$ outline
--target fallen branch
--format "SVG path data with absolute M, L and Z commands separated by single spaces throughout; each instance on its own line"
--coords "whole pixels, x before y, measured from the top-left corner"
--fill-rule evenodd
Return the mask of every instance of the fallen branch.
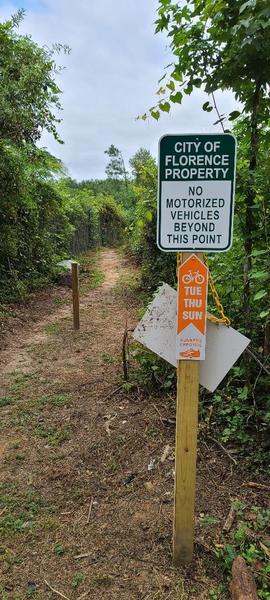
M 114 415 L 114 416 L 109 418 L 105 423 L 105 429 L 107 433 L 110 436 L 111 435 L 110 426 L 112 422 L 116 417 L 118 415 Z
M 93 500 L 94 500 L 92 496 L 90 503 L 88 513 L 86 524 L 88 525 L 90 521 L 90 518 L 92 510 L 93 504 Z
M 232 570 L 232 579 L 230 587 L 231 595 L 233 600 L 259 600 L 257 593 L 256 588 L 255 582 L 251 572 L 248 568 L 245 561 L 242 556 L 237 556 L 233 563 Z
M 44 579 L 44 582 L 50 590 L 59 596 L 66 600 L 70 600 L 71 599 L 67 597 L 67 596 L 63 594 L 59 591 L 54 588 Z
M 81 554 L 74 556 L 74 559 L 77 560 L 85 558 L 87 558 L 92 554 L 88 553 L 83 553 L 85 554 Z
M 120 385 L 111 392 L 104 398 L 103 397 L 103 402 L 104 402 L 108 399 L 110 398 L 122 388 L 122 384 Z
M 155 408 L 156 411 L 159 416 L 161 422 L 165 424 L 175 425 L 176 424 L 176 420 L 175 418 L 171 419 L 169 418 L 163 417 L 161 413 L 157 407 L 154 403 L 150 404 Z
M 242 486 L 247 486 L 252 488 L 256 488 L 258 489 L 270 491 L 270 487 L 266 485 L 255 482 L 246 482 L 248 483 L 243 483 Z
M 163 452 L 161 457 L 160 460 L 161 463 L 164 463 L 166 459 L 167 459 L 169 455 L 171 450 L 170 445 L 166 445 Z
M 229 452 L 219 441 L 214 438 L 210 436 L 207 436 L 208 438 L 209 439 L 216 443 L 223 451 L 235 465 L 237 465 L 237 461 L 234 458 Z
M 235 517 L 235 511 L 233 507 L 231 507 L 227 517 L 223 526 L 223 531 L 228 532 L 230 531 L 234 521 Z
M 270 370 L 265 367 L 265 366 L 257 357 L 250 349 L 251 348 L 246 348 L 245 350 L 260 366 L 263 371 L 268 375 L 270 375 Z

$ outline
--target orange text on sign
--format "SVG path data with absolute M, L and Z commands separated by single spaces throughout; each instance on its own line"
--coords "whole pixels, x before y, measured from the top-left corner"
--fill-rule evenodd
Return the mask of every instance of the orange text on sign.
M 194 255 L 193 255 L 180 266 L 178 275 L 179 279 L 178 288 L 178 311 L 177 334 L 181 333 L 189 324 L 193 324 L 202 334 L 205 334 L 206 326 L 207 285 L 207 278 L 208 274 L 207 269 L 203 262 Z

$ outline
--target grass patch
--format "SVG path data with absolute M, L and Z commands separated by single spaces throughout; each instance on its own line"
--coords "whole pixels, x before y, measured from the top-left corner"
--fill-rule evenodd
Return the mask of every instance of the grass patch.
M 104 281 L 105 275 L 99 268 L 99 252 L 95 251 L 80 256 L 78 260 L 80 264 L 80 290 L 83 295 L 93 289 L 100 287 Z
M 140 292 L 141 276 L 139 272 L 135 271 L 127 275 L 123 275 L 119 277 L 113 289 L 114 296 L 123 298 L 130 301 L 131 301 L 133 304 L 136 298 L 136 304 L 138 301 L 138 292 Z
M 65 441 L 69 439 L 69 432 L 68 428 L 62 427 L 64 428 L 46 427 L 41 425 L 35 428 L 35 434 L 37 437 L 45 439 L 49 445 L 54 447 L 59 446 Z
M 96 270 L 89 274 L 87 277 L 85 276 L 81 278 L 80 289 L 81 293 L 84 294 L 88 292 L 101 286 L 103 283 L 105 279 L 105 275 L 102 271 Z
M 103 354 L 102 357 L 103 362 L 107 364 L 115 364 L 117 361 L 116 357 L 109 354 Z
M 2 397 L 4 398 L 0 398 L 0 408 L 3 407 L 14 404 L 15 401 L 14 398 L 8 397 Z
M 54 334 L 58 334 L 60 330 L 59 325 L 58 323 L 51 323 L 45 326 L 45 332 L 52 335 Z
M 4 319 L 8 317 L 9 317 L 10 313 L 2 306 L 0 304 L 0 319 Z
M 49 395 L 46 395 L 41 397 L 37 399 L 36 404 L 37 406 L 41 408 L 50 407 L 60 407 L 69 404 L 70 400 L 70 399 L 69 395 L 65 394 L 53 394 Z
M 75 589 L 77 589 L 79 586 L 84 580 L 84 575 L 81 573 L 75 573 L 72 579 L 72 587 Z
M 64 555 L 65 551 L 65 549 L 60 542 L 56 542 L 54 548 L 54 553 L 56 556 L 60 556 Z
M 12 395 L 13 396 L 18 397 L 25 389 L 34 377 L 34 374 L 30 373 L 24 373 L 20 371 L 16 371 L 11 374 L 12 380 L 12 382 L 10 386 L 10 391 Z
M 5 428 L 14 427 L 23 427 L 32 422 L 35 415 L 34 411 L 26 410 L 17 410 L 15 415 L 13 415 L 9 418 L 3 419 L 0 423 L 0 427 L 1 429 Z
M 54 506 L 49 506 L 45 499 L 40 496 L 35 490 L 27 491 L 25 494 L 19 493 L 16 485 L 5 483 L 0 486 L 0 511 L 3 511 L 0 520 L 0 537 L 7 538 L 18 534 L 33 533 L 41 526 L 41 520 L 45 512 L 53 512 Z

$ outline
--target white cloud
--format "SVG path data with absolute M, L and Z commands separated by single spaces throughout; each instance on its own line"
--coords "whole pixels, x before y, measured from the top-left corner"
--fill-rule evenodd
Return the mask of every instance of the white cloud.
M 69 170 L 71 176 L 77 179 L 103 177 L 107 159 L 104 150 L 112 143 L 121 149 L 126 161 L 143 145 L 156 155 L 159 136 L 167 133 L 219 131 L 212 126 L 214 113 L 203 113 L 201 106 L 206 97 L 199 91 L 186 98 L 182 106 L 175 107 L 170 115 L 163 115 L 159 122 L 151 121 L 136 121 L 136 116 L 143 113 L 156 102 L 155 95 L 158 80 L 171 58 L 165 35 L 154 36 L 154 23 L 157 0 L 79 0 L 73 2 L 66 0 L 22 0 L 20 6 L 28 6 L 27 14 L 20 31 L 29 33 L 38 44 L 66 43 L 72 48 L 71 55 L 60 57 L 60 63 L 67 67 L 57 76 L 62 91 L 63 121 L 58 129 L 66 145 L 60 146 L 45 133 L 41 142 L 53 153 L 61 158 Z M 217 94 L 220 112 L 229 110 L 235 106 L 232 96 Z M 0 15 L 1 21 L 15 12 L 18 2 L 0 4 Z

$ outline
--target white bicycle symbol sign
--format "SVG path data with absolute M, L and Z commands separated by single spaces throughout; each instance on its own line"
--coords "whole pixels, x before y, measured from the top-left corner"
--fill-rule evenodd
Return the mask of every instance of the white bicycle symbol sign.
M 183 283 L 188 284 L 194 282 L 197 284 L 203 284 L 205 280 L 205 279 L 204 275 L 203 275 L 197 271 L 194 271 L 190 270 L 185 274 L 183 275 L 182 279 Z

